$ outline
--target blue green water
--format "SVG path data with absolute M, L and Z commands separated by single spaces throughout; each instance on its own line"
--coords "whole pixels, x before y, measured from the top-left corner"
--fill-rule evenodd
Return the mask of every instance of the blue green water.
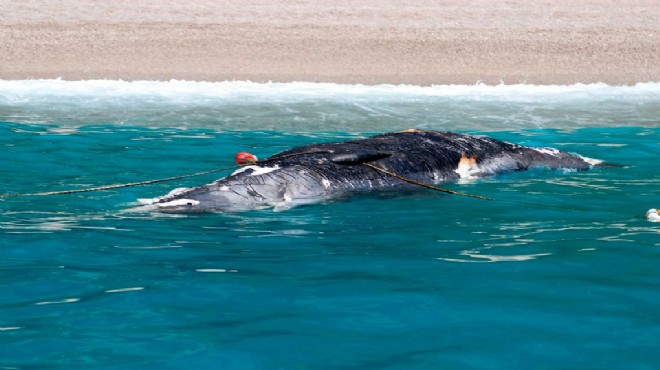
M 345 88 L 336 94 L 325 87 L 310 92 L 284 83 L 277 92 L 254 89 L 236 96 L 224 96 L 242 85 L 210 86 L 222 92 L 179 91 L 135 93 L 130 84 L 115 83 L 112 94 L 81 83 L 44 91 L 25 81 L 15 86 L 0 85 L 0 193 L 40 192 L 148 180 L 231 166 L 236 152 L 245 150 L 264 157 L 293 146 L 323 141 L 334 141 L 410 127 L 479 133 L 526 145 L 551 146 L 627 166 L 582 172 L 546 171 L 521 172 L 460 184 L 446 184 L 449 189 L 498 198 L 491 202 L 424 191 L 364 195 L 276 212 L 266 210 L 227 214 L 173 215 L 130 211 L 136 200 L 161 195 L 177 187 L 208 183 L 221 175 L 209 175 L 167 183 L 82 194 L 0 199 L 0 369 L 657 369 L 660 365 L 657 343 L 660 338 L 660 226 L 642 218 L 647 209 L 660 207 L 660 89 L 634 89 L 557 87 L 547 95 L 542 88 L 447 95 L 382 87 L 386 93 Z

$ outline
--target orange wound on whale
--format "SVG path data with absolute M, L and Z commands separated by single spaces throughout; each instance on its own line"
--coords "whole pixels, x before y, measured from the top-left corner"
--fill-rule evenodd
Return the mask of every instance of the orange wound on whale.
M 462 154 L 458 164 L 460 166 L 466 166 L 470 167 L 476 165 L 477 161 L 476 162 L 476 157 L 468 157 L 464 154 Z
M 240 152 L 235 155 L 235 163 L 240 166 L 243 166 L 255 164 L 258 160 L 256 156 L 250 153 L 244 152 Z

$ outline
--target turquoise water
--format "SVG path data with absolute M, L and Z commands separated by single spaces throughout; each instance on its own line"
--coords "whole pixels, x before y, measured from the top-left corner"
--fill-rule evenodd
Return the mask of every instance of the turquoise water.
M 39 192 L 148 180 L 231 166 L 235 152 L 247 150 L 262 158 L 295 145 L 341 140 L 410 127 L 480 133 L 516 143 L 555 147 L 627 166 L 582 172 L 538 171 L 510 174 L 463 184 L 446 184 L 450 189 L 497 198 L 492 202 L 422 191 L 364 195 L 276 212 L 268 210 L 229 214 L 172 215 L 131 211 L 137 199 L 161 195 L 175 188 L 206 183 L 220 176 L 210 175 L 154 185 L 64 196 L 0 198 L 0 369 L 586 369 L 657 369 L 660 365 L 657 343 L 660 336 L 660 227 L 642 218 L 646 209 L 659 207 L 660 89 L 656 85 L 619 88 L 603 86 L 531 87 L 496 90 L 461 87 L 430 88 L 317 86 L 278 84 L 274 92 L 263 85 L 242 85 L 158 84 L 151 90 L 126 83 L 108 82 L 101 88 L 83 83 L 25 81 L 0 84 L 0 169 L 3 193 Z

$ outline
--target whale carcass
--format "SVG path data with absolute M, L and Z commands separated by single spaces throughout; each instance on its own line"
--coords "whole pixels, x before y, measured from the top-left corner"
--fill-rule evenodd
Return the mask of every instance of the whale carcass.
M 229 212 L 272 207 L 278 210 L 289 208 L 294 205 L 314 202 L 360 191 L 395 189 L 413 186 L 400 178 L 435 184 L 536 168 L 586 170 L 603 162 L 551 148 L 535 148 L 505 142 L 488 137 L 461 133 L 412 130 L 388 133 L 361 139 L 330 143 L 313 144 L 293 148 L 241 168 L 228 176 L 203 186 L 173 190 L 168 195 L 143 202 L 165 212 Z

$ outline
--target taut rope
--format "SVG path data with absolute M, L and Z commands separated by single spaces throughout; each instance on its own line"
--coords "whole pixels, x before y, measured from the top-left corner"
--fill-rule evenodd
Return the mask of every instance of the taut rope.
M 400 175 L 395 173 L 373 165 L 369 163 L 361 163 L 364 165 L 376 171 L 398 179 L 405 182 L 418 186 L 436 191 L 442 192 L 454 195 L 464 196 L 482 200 L 506 202 L 510 203 L 528 205 L 567 210 L 574 211 L 585 211 L 579 208 L 539 203 L 499 199 L 455 191 L 420 182 Z
M 405 182 L 418 186 L 437 191 L 451 194 L 456 195 L 464 196 L 479 199 L 492 201 L 496 199 L 483 196 L 466 193 L 459 192 L 447 189 L 442 188 L 432 185 L 424 183 L 411 179 L 402 176 L 395 173 L 373 165 L 369 163 L 362 163 L 366 166 L 375 170 L 376 171 L 398 179 Z
M 177 176 L 166 178 L 142 181 L 138 182 L 119 184 L 114 184 L 89 188 L 75 189 L 56 191 L 33 193 L 16 193 L 0 194 L 0 198 L 35 196 L 40 196 L 59 195 L 79 193 L 99 191 L 103 191 L 113 189 L 145 185 L 182 179 L 192 177 L 204 175 L 236 168 L 238 166 L 233 166 L 231 167 L 221 168 L 212 170 Z

